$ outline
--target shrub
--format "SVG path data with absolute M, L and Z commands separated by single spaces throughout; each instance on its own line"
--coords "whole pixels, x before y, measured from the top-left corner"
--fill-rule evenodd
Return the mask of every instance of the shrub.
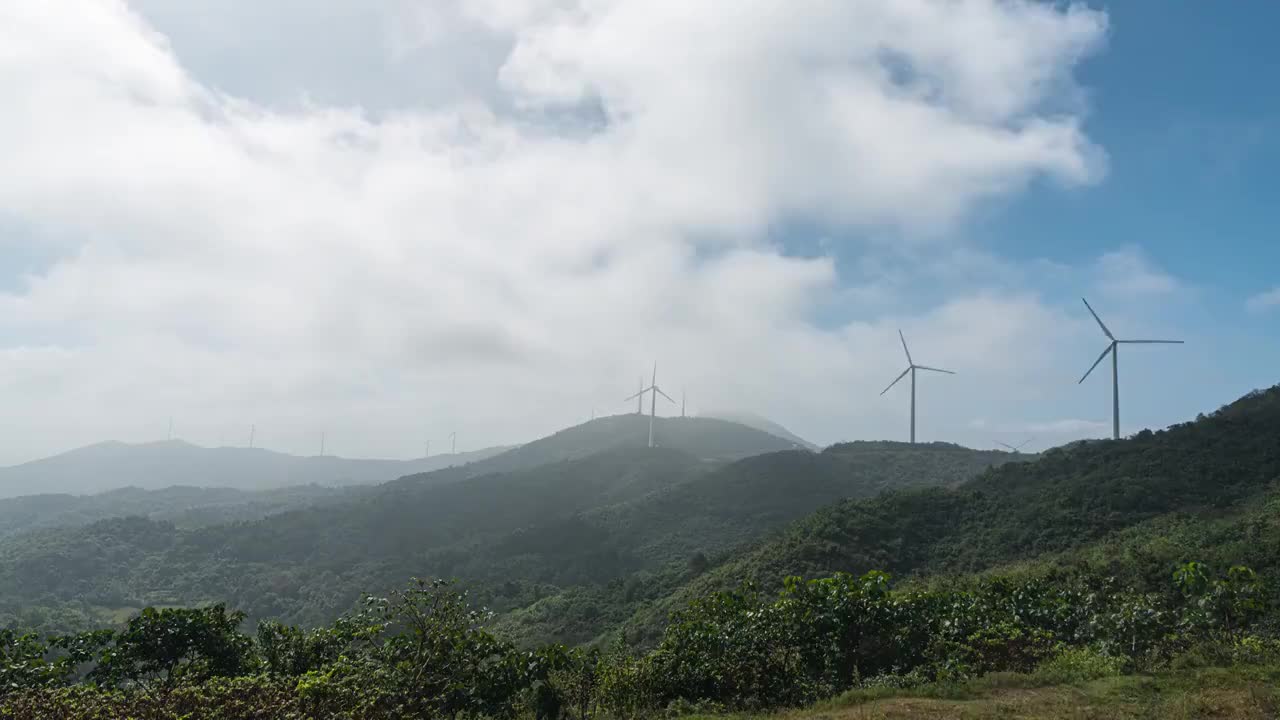
M 1036 679 L 1047 684 L 1064 684 L 1084 682 L 1122 674 L 1126 664 L 1123 658 L 1108 655 L 1094 648 L 1086 647 L 1060 647 L 1057 652 L 1039 665 L 1033 674 Z

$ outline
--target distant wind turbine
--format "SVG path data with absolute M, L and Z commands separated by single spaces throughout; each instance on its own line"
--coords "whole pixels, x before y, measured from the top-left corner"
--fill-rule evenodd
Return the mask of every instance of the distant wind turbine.
M 642 415 L 643 411 L 642 402 L 645 391 L 645 387 L 643 382 L 643 378 L 641 375 L 638 386 L 640 390 L 634 397 L 637 399 L 637 415 Z
M 682 387 L 681 410 L 681 418 L 686 418 L 686 391 Z
M 428 438 L 425 442 L 424 458 L 430 457 L 430 441 Z
M 1023 447 L 1030 443 L 1033 439 L 1027 439 L 1015 446 L 1003 442 L 997 441 L 997 444 L 1002 446 L 1014 453 L 1020 453 Z
M 451 445 L 451 455 L 456 455 L 456 437 L 457 433 L 455 431 L 450 433 Z
M 322 431 L 320 442 L 320 457 L 324 457 L 325 453 L 325 447 L 326 433 Z
M 172 440 L 173 436 L 173 420 L 171 416 L 168 421 L 168 427 L 167 440 Z
M 916 370 L 924 370 L 955 375 L 952 371 L 915 364 L 909 352 L 903 333 L 899 330 L 900 337 L 909 365 L 881 394 L 882 396 L 886 393 L 909 373 L 911 377 L 910 435 L 910 441 L 913 445 L 916 441 Z
M 256 429 L 256 424 L 251 426 L 251 430 L 249 438 L 249 448 L 254 448 L 254 444 Z
M 1120 439 L 1120 416 L 1118 372 L 1118 344 L 1185 344 L 1180 340 L 1118 340 L 1102 321 L 1086 300 L 1082 298 L 1083 302 L 1110 342 L 1104 351 L 1077 384 L 1082 384 L 1093 371 L 1110 352 L 1112 358 L 1113 390 L 1113 439 Z
M 657 364 L 655 361 L 652 382 L 648 388 L 643 387 L 643 379 L 641 382 L 642 388 L 637 394 L 625 399 L 624 402 L 631 400 L 633 398 L 639 398 L 638 402 L 642 403 L 644 394 L 651 393 L 651 406 L 648 445 L 650 448 L 654 447 L 654 423 L 656 415 L 656 398 L 659 394 L 674 404 L 675 401 L 658 387 L 656 383 L 656 368 Z

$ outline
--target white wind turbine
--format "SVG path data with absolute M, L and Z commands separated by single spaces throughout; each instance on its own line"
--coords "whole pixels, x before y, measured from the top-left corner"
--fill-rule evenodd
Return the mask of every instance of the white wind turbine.
M 953 371 L 914 364 L 901 330 L 899 330 L 900 339 L 908 360 L 908 367 L 880 394 L 883 395 L 909 373 L 911 377 L 910 435 L 910 441 L 913 445 L 916 441 L 916 370 L 924 370 L 955 375 Z
M 1180 340 L 1120 340 L 1115 337 L 1084 298 L 1081 299 L 1110 342 L 1104 351 L 1077 384 L 1082 384 L 1093 371 L 1110 352 L 1112 358 L 1113 390 L 1113 439 L 1120 439 L 1120 421 L 1118 375 L 1118 344 L 1185 344 Z
M 656 397 L 660 394 L 669 401 L 674 403 L 675 401 L 658 387 L 656 383 L 656 367 L 657 363 L 655 361 L 653 373 L 653 378 L 649 387 L 642 387 L 638 393 L 625 399 L 624 403 L 633 399 L 638 399 L 638 405 L 642 402 L 644 393 L 652 393 L 651 398 L 651 409 L 650 416 L 648 445 L 650 448 L 654 447 L 654 425 L 656 414 Z
M 1006 448 L 1016 454 L 1020 453 L 1023 447 L 1030 443 L 1033 439 L 1027 439 L 1015 446 L 1003 442 L 997 441 L 997 444 Z

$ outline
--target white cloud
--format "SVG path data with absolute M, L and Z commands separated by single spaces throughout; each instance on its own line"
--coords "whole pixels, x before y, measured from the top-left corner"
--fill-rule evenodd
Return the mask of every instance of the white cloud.
M 892 377 L 897 357 L 878 352 L 901 323 L 931 362 L 1025 377 L 1035 373 L 1009 358 L 1055 358 L 1054 324 L 1072 322 L 1021 288 L 965 288 L 902 317 L 852 312 L 857 321 L 818 324 L 814 315 L 843 287 L 832 258 L 789 257 L 768 234 L 778 220 L 796 216 L 843 231 L 926 238 L 938 248 L 975 205 L 1046 177 L 1068 185 L 1095 182 L 1105 170 L 1105 155 L 1084 135 L 1072 67 L 1104 40 L 1106 16 L 1080 7 L 1024 2 L 753 3 L 484 1 L 271 4 L 235 2 L 68 0 L 0 5 L 0 213 L 59 243 L 54 263 L 0 298 L 1 371 L 15 424 L 0 455 L 18 459 L 93 438 L 158 436 L 171 413 L 193 441 L 237 440 L 251 421 L 267 445 L 303 451 L 324 426 L 337 453 L 406 454 L 457 427 L 463 447 L 520 440 L 612 406 L 652 357 L 703 406 L 742 406 L 804 418 L 797 428 L 826 439 L 884 432 L 873 413 L 905 410 L 854 404 L 833 389 L 878 386 Z M 327 51 L 359 58 L 357 76 L 312 71 L 301 60 Z M 977 401 L 976 384 L 965 379 L 950 397 Z
M 1104 254 L 1097 262 L 1097 284 L 1101 292 L 1114 298 L 1129 299 L 1167 295 L 1180 289 L 1177 280 L 1154 264 L 1141 249 L 1134 246 L 1127 246 L 1118 250 Z
M 1261 292 L 1249 298 L 1246 303 L 1246 307 L 1253 312 L 1261 312 L 1266 311 L 1280 307 L 1280 286 Z

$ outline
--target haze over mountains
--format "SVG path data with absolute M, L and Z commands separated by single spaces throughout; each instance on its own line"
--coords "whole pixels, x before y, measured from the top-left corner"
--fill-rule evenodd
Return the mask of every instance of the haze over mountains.
M 129 487 L 154 490 L 173 486 L 230 488 L 244 490 L 267 490 L 299 485 L 360 485 L 384 482 L 409 474 L 431 471 L 488 458 L 503 452 L 507 448 L 491 448 L 454 455 L 441 455 L 411 460 L 353 459 L 330 456 L 301 457 L 259 448 L 233 447 L 206 448 L 177 439 L 143 444 L 103 442 L 39 460 L 0 469 L 0 498 L 52 493 L 89 494 Z

